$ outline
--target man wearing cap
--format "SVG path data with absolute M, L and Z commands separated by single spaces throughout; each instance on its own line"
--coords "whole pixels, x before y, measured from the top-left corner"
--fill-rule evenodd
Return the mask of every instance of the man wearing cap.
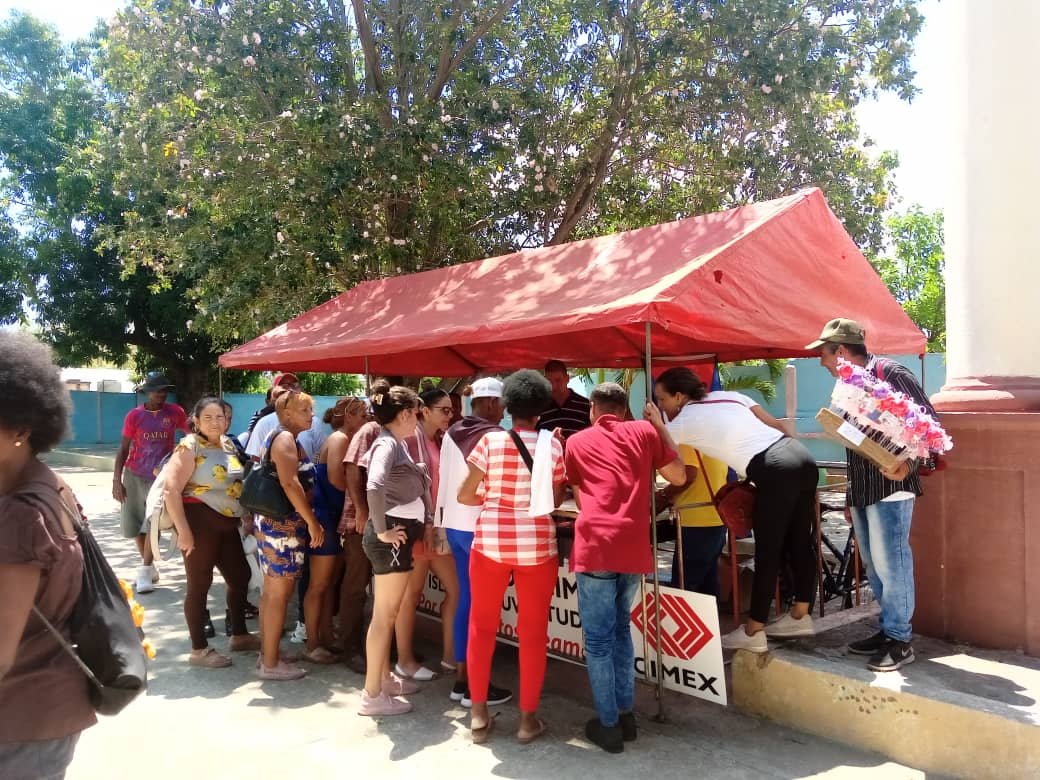
M 872 636 L 849 644 L 850 653 L 869 656 L 867 667 L 875 671 L 893 671 L 914 661 L 911 620 L 915 604 L 913 561 L 909 538 L 915 498 L 922 495 L 917 460 L 904 461 L 892 471 L 884 471 L 857 452 L 847 449 L 848 480 L 847 502 L 860 552 L 872 590 L 880 606 L 880 630 Z M 864 368 L 934 414 L 926 394 L 914 375 L 900 363 L 875 356 L 866 349 L 864 328 L 854 320 L 837 317 L 826 324 L 819 338 L 805 348 L 820 351 L 820 364 L 837 378 L 839 358 Z
M 499 424 L 503 418 L 502 393 L 503 383 L 493 376 L 476 380 L 471 387 L 472 415 L 464 417 L 449 428 L 443 439 L 440 452 L 439 479 L 440 486 L 434 511 L 434 523 L 446 529 L 446 536 L 454 557 L 459 583 L 459 599 L 454 622 L 454 639 L 456 682 L 450 694 L 452 700 L 461 702 L 464 707 L 471 706 L 466 664 L 471 597 L 469 570 L 470 553 L 481 508 L 464 505 L 457 501 L 458 488 L 470 473 L 466 459 L 484 435 L 490 431 L 500 430 Z M 512 692 L 490 684 L 488 691 L 488 705 L 497 705 L 510 701 Z
M 245 446 L 247 454 L 258 461 L 267 437 L 279 427 L 277 415 L 272 413 L 260 417 L 251 432 Z M 316 461 L 321 446 L 327 437 L 326 426 L 321 415 L 314 415 L 311 428 L 297 436 L 297 441 L 304 449 L 311 461 Z M 287 392 L 297 392 L 301 390 L 300 382 L 294 374 L 284 373 L 276 375 L 271 390 L 271 410 L 278 397 Z
M 586 429 L 591 426 L 589 400 L 569 388 L 570 377 L 566 365 L 558 360 L 551 360 L 545 365 L 544 374 L 551 384 L 553 405 L 540 415 L 537 426 L 539 430 L 553 431 L 559 427 L 565 440 L 578 431 Z
M 158 576 L 153 564 L 153 555 L 142 528 L 146 515 L 145 504 L 146 498 L 161 461 L 174 450 L 174 431 L 190 432 L 187 416 L 180 406 L 166 402 L 168 392 L 174 388 L 165 376 L 158 372 L 150 372 L 136 391 L 146 393 L 146 403 L 130 411 L 124 419 L 121 444 L 114 463 L 113 496 L 121 505 L 121 527 L 124 538 L 134 538 L 142 560 L 136 579 L 137 593 L 153 592 Z
M 247 430 L 247 440 L 249 435 L 251 435 L 259 420 L 271 414 L 275 411 L 273 394 L 274 387 L 284 387 L 288 389 L 299 390 L 301 387 L 299 380 L 295 374 L 285 372 L 276 374 L 272 382 L 272 386 L 267 392 L 266 397 L 265 406 L 260 409 L 251 417 Z

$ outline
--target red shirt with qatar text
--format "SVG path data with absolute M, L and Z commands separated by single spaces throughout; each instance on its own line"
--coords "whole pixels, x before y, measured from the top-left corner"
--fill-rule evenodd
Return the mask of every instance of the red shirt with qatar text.
M 155 472 L 163 458 L 173 450 L 175 444 L 174 437 L 176 429 L 186 433 L 190 432 L 187 416 L 183 409 L 175 404 L 166 403 L 159 410 L 151 411 L 142 405 L 129 412 L 124 421 L 122 436 L 131 440 L 130 452 L 124 466 L 141 479 L 151 481 L 156 477 Z
M 571 571 L 644 574 L 653 571 L 650 524 L 650 488 L 652 472 L 676 460 L 678 454 L 666 445 L 652 425 L 645 421 L 623 421 L 614 415 L 603 415 L 589 428 L 574 434 L 567 441 L 565 457 L 566 472 L 580 499 L 580 505 L 571 560 Z

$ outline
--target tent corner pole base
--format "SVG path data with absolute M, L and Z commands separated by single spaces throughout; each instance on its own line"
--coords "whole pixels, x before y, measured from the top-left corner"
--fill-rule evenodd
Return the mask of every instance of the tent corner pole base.
M 664 705 L 663 660 L 661 637 L 660 577 L 657 563 L 658 543 L 656 520 L 656 496 L 654 471 L 652 467 L 649 475 L 650 483 L 650 511 L 653 557 L 654 626 L 656 657 L 656 697 L 658 706 L 657 712 L 652 718 L 653 722 L 663 723 L 667 721 Z M 648 320 L 645 324 L 645 343 L 644 364 L 647 403 L 652 402 L 653 393 L 651 365 L 652 361 L 651 332 L 651 324 Z

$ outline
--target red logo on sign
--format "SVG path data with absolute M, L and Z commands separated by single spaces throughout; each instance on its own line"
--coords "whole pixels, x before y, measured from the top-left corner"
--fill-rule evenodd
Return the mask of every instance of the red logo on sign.
M 670 594 L 660 594 L 661 628 L 661 653 L 683 660 L 690 660 L 712 639 L 713 635 L 689 604 L 683 598 Z M 650 647 L 657 651 L 655 630 L 657 611 L 655 605 L 653 592 L 648 592 L 644 602 L 636 606 L 631 615 L 633 622 L 646 638 Z

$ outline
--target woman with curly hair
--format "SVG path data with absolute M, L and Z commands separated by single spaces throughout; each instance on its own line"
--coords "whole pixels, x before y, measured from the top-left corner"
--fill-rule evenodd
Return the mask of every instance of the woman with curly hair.
M 69 640 L 69 623 L 80 592 L 83 573 L 83 557 L 73 520 L 81 518 L 76 500 L 66 483 L 37 458 L 63 439 L 71 409 L 70 399 L 48 349 L 26 334 L 0 330 L 0 498 L 0 654 L 0 778 L 63 778 L 81 732 L 96 722 L 83 672 L 34 611 L 34 607 Z
M 260 649 L 260 638 L 249 633 L 246 624 L 246 609 L 250 569 L 243 552 L 239 527 L 244 521 L 250 531 L 253 520 L 240 504 L 245 467 L 235 446 L 227 435 L 227 414 L 220 398 L 209 396 L 197 401 L 190 418 L 193 431 L 177 444 L 167 466 L 164 484 L 164 501 L 178 534 L 178 546 L 183 553 L 187 583 L 183 609 L 192 645 L 189 664 L 206 668 L 223 668 L 231 665 L 231 658 L 210 647 L 205 634 L 206 602 L 216 566 L 226 583 L 228 614 L 231 630 L 229 650 L 233 652 L 256 651 Z
M 541 736 L 547 725 L 536 715 L 544 680 L 550 606 L 559 571 L 555 526 L 547 510 L 544 514 L 531 511 L 532 504 L 545 504 L 532 486 L 544 463 L 551 475 L 552 505 L 557 507 L 562 499 L 565 477 L 562 443 L 546 431 L 540 444 L 537 418 L 551 404 L 551 384 L 538 372 L 524 369 L 505 378 L 501 398 L 512 419 L 512 431 L 493 431 L 485 434 L 468 456 L 469 474 L 457 492 L 459 503 L 481 507 L 470 556 L 471 606 L 467 661 L 472 708 L 471 729 L 474 742 L 485 742 L 492 724 L 488 708 L 488 691 L 492 656 L 500 621 L 503 596 L 511 578 L 516 588 L 520 671 L 520 722 L 517 738 L 524 745 Z

